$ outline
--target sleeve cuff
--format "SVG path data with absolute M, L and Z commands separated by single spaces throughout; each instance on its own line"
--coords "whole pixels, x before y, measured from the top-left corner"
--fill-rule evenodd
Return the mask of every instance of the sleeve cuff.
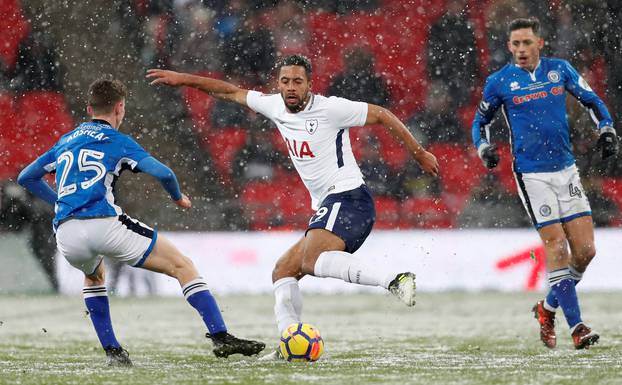
M 616 135 L 616 132 L 614 128 L 610 125 L 603 125 L 603 126 L 599 128 L 599 134 L 601 135 L 605 133 L 611 133 L 615 135 Z
M 482 153 L 485 149 L 489 147 L 490 145 L 489 143 L 485 141 L 481 141 L 477 149 L 478 156 L 479 156 L 481 160 L 482 156 Z

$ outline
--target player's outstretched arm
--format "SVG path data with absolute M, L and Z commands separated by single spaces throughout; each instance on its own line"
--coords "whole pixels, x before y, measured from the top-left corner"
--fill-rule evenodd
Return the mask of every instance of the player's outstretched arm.
M 372 104 L 368 104 L 368 111 L 366 125 L 380 124 L 387 128 L 394 138 L 404 144 L 414 158 L 420 165 L 424 171 L 434 176 L 438 176 L 439 168 L 438 161 L 434 155 L 423 148 L 406 127 L 394 114 L 385 108 Z
M 42 179 L 47 173 L 43 163 L 47 163 L 41 158 L 39 158 L 21 171 L 17 179 L 18 183 L 39 198 L 52 205 L 56 203 L 57 196 L 56 192 L 44 181 Z
M 564 70 L 567 75 L 565 85 L 568 92 L 572 95 L 589 110 L 592 117 L 597 123 L 597 127 L 599 131 L 599 139 L 597 143 L 597 147 L 601 153 L 601 159 L 605 160 L 618 154 L 619 148 L 617 135 L 613 125 L 613 121 L 608 109 L 603 100 L 598 96 L 570 63 L 564 60 Z
M 247 107 L 246 97 L 249 90 L 242 89 L 228 82 L 212 78 L 177 72 L 168 70 L 156 69 L 148 69 L 146 77 L 153 80 L 149 83 L 153 85 L 161 84 L 175 87 L 184 86 L 195 88 L 207 93 L 212 96 L 221 99 L 238 103 Z
M 141 160 L 136 166 L 139 170 L 152 176 L 158 179 L 164 188 L 179 207 L 184 208 L 191 208 L 191 202 L 187 196 L 181 193 L 177 179 L 173 171 L 169 168 L 153 157 L 149 156 Z

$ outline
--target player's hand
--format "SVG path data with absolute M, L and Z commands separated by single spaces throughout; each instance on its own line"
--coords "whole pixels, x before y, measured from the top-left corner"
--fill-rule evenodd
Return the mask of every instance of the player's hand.
M 485 167 L 489 169 L 495 168 L 498 164 L 500 159 L 499 154 L 498 156 L 496 145 L 488 145 L 488 146 L 481 150 L 480 155 Z
M 618 154 L 619 148 L 617 135 L 615 133 L 612 128 L 607 129 L 607 127 L 605 127 L 604 132 L 600 136 L 597 143 L 597 148 L 600 149 L 602 157 L 601 156 L 602 161 L 607 159 Z
M 147 72 L 146 78 L 154 79 L 149 83 L 152 85 L 162 84 L 171 86 L 176 87 L 183 85 L 183 74 L 174 71 L 159 69 L 148 69 Z
M 417 156 L 416 159 L 422 169 L 427 173 L 433 176 L 438 176 L 439 170 L 439 166 L 438 162 L 436 158 L 433 154 L 425 150 Z
M 192 204 L 189 198 L 184 194 L 182 194 L 182 197 L 178 200 L 174 202 L 178 205 L 176 206 L 178 206 L 185 209 L 190 209 L 192 206 Z

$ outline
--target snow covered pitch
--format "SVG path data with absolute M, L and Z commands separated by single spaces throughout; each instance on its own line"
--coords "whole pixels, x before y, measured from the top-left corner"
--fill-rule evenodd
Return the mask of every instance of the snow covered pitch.
M 389 295 L 306 296 L 303 320 L 316 324 L 321 330 L 327 348 L 324 356 L 316 363 L 258 362 L 255 358 L 233 357 L 227 360 L 217 359 L 212 355 L 197 314 L 179 298 L 112 299 L 112 314 L 118 338 L 129 351 L 135 366 L 130 369 L 110 369 L 104 366 L 104 357 L 84 308 L 81 297 L 23 296 L 1 296 L 0 304 L 0 384 L 243 384 L 464 384 L 621 384 L 622 375 L 622 293 L 588 293 L 581 296 L 585 320 L 602 335 L 600 343 L 588 351 L 574 351 L 562 316 L 558 321 L 558 349 L 549 352 L 539 341 L 537 324 L 529 310 L 539 296 L 535 293 L 507 294 L 487 293 L 466 293 L 420 294 L 415 308 L 406 308 Z M 278 338 L 272 315 L 273 298 L 266 296 L 218 297 L 231 331 L 267 342 L 267 351 L 277 347 Z

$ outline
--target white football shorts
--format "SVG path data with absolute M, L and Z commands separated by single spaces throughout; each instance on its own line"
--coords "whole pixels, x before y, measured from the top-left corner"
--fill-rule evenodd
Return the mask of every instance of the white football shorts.
M 515 173 L 519 194 L 525 208 L 536 228 L 539 229 L 550 224 L 567 222 L 578 217 L 591 215 L 591 208 L 582 186 L 576 164 L 563 170 L 555 172 L 531 173 Z
M 157 231 L 142 223 L 124 214 L 114 217 L 91 218 L 85 219 L 71 219 L 59 225 L 56 232 L 56 240 L 58 249 L 71 265 L 82 271 L 87 275 L 93 274 L 105 255 L 115 261 L 122 262 L 137 267 L 142 265 L 154 247 L 157 237 Z

